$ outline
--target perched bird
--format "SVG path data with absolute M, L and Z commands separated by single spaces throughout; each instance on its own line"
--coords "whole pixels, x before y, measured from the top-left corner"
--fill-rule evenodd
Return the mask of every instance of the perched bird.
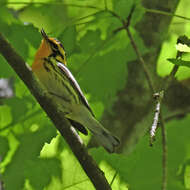
M 87 100 L 83 94 L 77 82 L 69 70 L 66 65 L 66 56 L 65 51 L 63 46 L 57 39 L 48 37 L 42 28 L 41 33 L 43 38 L 40 46 L 36 53 L 34 61 L 32 65 L 32 70 L 44 87 L 48 94 L 51 98 L 56 104 L 58 108 L 70 122 L 72 126 L 79 130 L 81 132 L 86 135 L 88 134 L 86 128 L 94 135 L 96 140 L 98 144 L 102 145 L 107 151 L 111 153 L 115 151 L 115 147 L 119 145 L 119 141 L 117 137 L 114 136 L 97 121 L 89 105 Z

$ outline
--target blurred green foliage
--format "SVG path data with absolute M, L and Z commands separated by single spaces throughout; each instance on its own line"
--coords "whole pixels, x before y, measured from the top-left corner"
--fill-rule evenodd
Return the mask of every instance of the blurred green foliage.
M 113 33 L 115 29 L 122 26 L 119 20 L 106 11 L 106 9 L 113 10 L 123 19 L 127 17 L 134 1 L 116 0 L 98 1 L 100 0 L 82 1 L 73 0 L 61 1 L 44 1 L 40 3 L 36 0 L 29 2 L 18 0 L 7 1 L 0 1 L 0 25 L 1 31 L 17 51 L 26 61 L 30 66 L 41 39 L 39 30 L 43 27 L 50 36 L 55 37 L 62 41 L 67 52 L 68 66 L 75 76 L 88 99 L 96 115 L 100 118 L 104 110 L 110 109 L 117 98 L 117 93 L 125 87 L 128 75 L 127 62 L 137 59 L 125 31 Z M 71 190 L 78 189 L 94 189 L 91 183 L 62 137 L 58 135 L 48 118 L 22 82 L 6 62 L 0 55 L 0 77 L 14 77 L 15 97 L 11 99 L 3 100 L 3 105 L 0 106 L 0 171 L 6 190 L 34 190 L 51 189 L 58 190 L 67 189 Z M 124 155 L 110 155 L 101 148 L 89 150 L 103 171 L 110 183 L 117 171 L 117 175 L 112 185 L 113 190 L 123 190 L 128 188 L 134 190 L 161 189 L 162 161 L 162 151 L 160 134 L 153 149 L 149 148 L 147 137 L 142 138 L 134 152 L 128 156 Z M 189 128 L 190 116 L 178 121 L 178 120 L 167 123 L 169 157 L 168 161 L 169 173 L 168 189 L 177 190 L 182 190 L 190 187 L 189 170 L 190 147 Z M 174 27 L 175 19 L 170 34 L 163 47 L 157 67 L 158 73 L 163 76 L 169 73 L 172 67 L 165 59 L 175 57 L 175 47 L 171 49 L 179 33 L 184 32 L 188 33 L 186 26 L 179 32 Z M 135 1 L 138 5 L 131 22 L 133 27 L 138 22 L 140 22 L 145 11 L 140 1 Z M 135 28 L 131 27 L 132 34 L 142 55 L 148 51 Z M 189 4 L 180 6 L 176 13 L 184 15 L 183 9 L 188 9 Z M 90 137 L 84 137 L 85 143 Z M 190 72 L 187 70 L 187 78 Z
M 166 62 L 166 58 L 175 58 L 176 54 L 176 50 L 175 45 L 177 42 L 178 37 L 185 34 L 186 36 L 190 36 L 189 25 L 189 20 L 183 19 L 181 19 L 177 17 L 173 17 L 171 25 L 170 25 L 168 34 L 167 38 L 163 44 L 162 48 L 157 65 L 157 71 L 159 75 L 163 77 L 164 76 L 168 75 L 173 67 L 173 64 L 167 61 Z M 184 0 L 180 2 L 178 7 L 175 13 L 177 15 L 182 15 L 188 18 L 190 18 L 190 14 L 189 11 L 190 5 L 188 0 Z M 180 67 L 176 75 L 179 80 L 183 80 L 190 77 L 190 71 L 188 68 L 184 67 Z

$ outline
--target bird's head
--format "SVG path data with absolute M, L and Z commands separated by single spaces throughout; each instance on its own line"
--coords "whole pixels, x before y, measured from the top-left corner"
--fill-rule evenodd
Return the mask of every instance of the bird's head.
M 59 62 L 64 63 L 62 64 L 66 65 L 66 56 L 64 48 L 60 41 L 57 40 L 57 39 L 49 37 L 48 36 L 42 28 L 41 33 L 41 34 L 43 38 L 40 46 L 36 54 L 35 59 L 36 60 L 45 59 L 43 58 L 53 57 Z

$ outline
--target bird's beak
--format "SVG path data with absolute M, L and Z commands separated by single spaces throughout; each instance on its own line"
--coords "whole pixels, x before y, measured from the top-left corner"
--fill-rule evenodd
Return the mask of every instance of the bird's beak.
M 49 38 L 45 32 L 43 28 L 41 30 L 41 34 L 44 39 L 48 42 L 49 40 Z

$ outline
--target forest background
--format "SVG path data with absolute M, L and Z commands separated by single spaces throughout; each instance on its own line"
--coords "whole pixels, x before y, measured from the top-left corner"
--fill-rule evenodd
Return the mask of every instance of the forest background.
M 88 149 L 89 153 L 104 173 L 106 178 L 112 189 L 117 190 L 131 189 L 136 190 L 151 189 L 158 190 L 162 189 L 177 190 L 183 190 L 190 189 L 190 118 L 189 114 L 190 108 L 190 95 L 189 80 L 190 74 L 188 49 L 183 58 L 185 62 L 176 60 L 177 51 L 176 47 L 177 39 L 182 35 L 190 36 L 190 4 L 188 0 L 99 0 L 65 0 L 45 1 L 0 0 L 0 33 L 5 37 L 20 56 L 31 66 L 36 52 L 41 40 L 40 30 L 43 28 L 49 36 L 55 37 L 63 43 L 67 54 L 68 67 L 76 78 L 89 102 L 96 116 L 106 128 L 119 137 L 122 143 L 115 154 L 109 154 L 101 147 Z M 90 179 L 89 179 L 68 145 L 22 81 L 7 62 L 0 48 L 0 74 L 0 176 L 0 189 L 11 190 L 53 190 L 95 189 Z M 160 103 L 161 111 L 155 140 L 151 147 L 149 131 L 155 119 L 156 112 L 155 108 Z M 80 135 L 85 144 L 94 144 L 90 136 Z M 164 96 L 154 100 L 153 95 L 164 91 Z M 189 45 L 187 38 L 184 43 Z M 169 59 L 173 59 L 173 63 Z

